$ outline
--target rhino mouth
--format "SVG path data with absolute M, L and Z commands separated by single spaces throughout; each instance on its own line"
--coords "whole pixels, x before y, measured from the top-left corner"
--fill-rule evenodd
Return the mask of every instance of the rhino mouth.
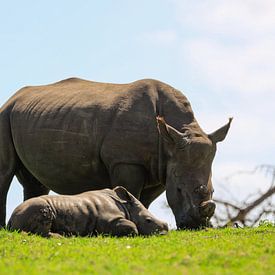
M 206 227 L 212 227 L 212 225 L 209 219 L 213 216 L 216 206 L 215 204 L 211 199 L 200 204 L 200 206 L 194 209 L 187 214 L 184 215 L 180 217 L 177 223 L 178 230 L 179 229 L 198 229 Z
M 207 217 L 201 218 L 199 219 L 192 216 L 188 216 L 190 217 L 184 219 L 179 222 L 177 222 L 177 228 L 178 230 L 191 229 L 199 229 L 207 227 L 212 227 L 210 220 L 211 219 Z

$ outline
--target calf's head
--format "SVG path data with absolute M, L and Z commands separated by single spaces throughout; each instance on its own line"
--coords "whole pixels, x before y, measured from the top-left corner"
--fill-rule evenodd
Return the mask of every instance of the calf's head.
M 126 206 L 127 210 L 129 213 L 130 219 L 137 227 L 139 234 L 144 235 L 149 235 L 158 233 L 160 234 L 164 234 L 168 232 L 168 227 L 167 223 L 161 221 L 154 217 L 143 205 L 140 201 L 135 198 L 132 194 L 127 191 L 124 187 L 119 186 L 114 189 L 114 191 L 120 199 L 122 203 Z
M 213 189 L 211 179 L 211 168 L 216 150 L 216 144 L 225 138 L 230 126 L 231 118 L 227 124 L 210 135 L 205 134 L 196 122 L 184 126 L 180 132 L 165 122 L 163 118 L 157 116 L 157 121 L 159 132 L 164 141 L 164 145 L 167 156 L 166 185 L 166 194 L 168 202 L 175 216 L 177 226 L 179 229 L 186 228 L 198 228 L 202 226 L 207 226 L 211 217 L 214 213 L 215 208 L 215 204 L 212 200 Z

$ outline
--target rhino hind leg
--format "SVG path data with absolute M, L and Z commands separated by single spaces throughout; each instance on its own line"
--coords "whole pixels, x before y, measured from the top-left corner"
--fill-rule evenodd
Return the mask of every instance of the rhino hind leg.
M 50 207 L 47 203 L 43 201 L 38 197 L 37 200 L 31 202 L 31 204 L 27 201 L 16 208 L 11 217 L 8 224 L 7 228 L 10 230 L 16 230 L 36 234 L 40 235 L 44 237 L 50 237 L 51 230 L 54 218 L 54 214 Z
M 34 224 L 31 229 L 31 233 L 37 234 L 42 236 L 45 237 L 50 237 L 51 230 L 54 217 L 53 213 L 52 212 L 49 207 L 45 207 L 47 208 L 41 209 L 39 211 L 40 213 L 35 217 Z
M 30 199 L 30 198 L 48 194 L 50 190 L 38 181 L 22 164 L 18 170 L 17 168 L 16 175 L 16 176 L 18 180 L 23 187 L 24 191 L 24 200 Z
M 0 108 L 0 228 L 5 226 L 7 194 L 16 169 L 16 163 L 18 158 L 14 147 L 10 128 L 9 121 L 9 117 L 7 113 L 1 112 Z

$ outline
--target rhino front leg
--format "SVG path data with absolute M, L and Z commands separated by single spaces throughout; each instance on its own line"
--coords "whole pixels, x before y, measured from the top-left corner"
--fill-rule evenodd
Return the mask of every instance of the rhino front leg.
M 0 112 L 0 228 L 5 226 L 6 212 L 6 208 L 7 194 L 16 169 L 16 164 L 17 156 L 13 144 L 12 137 L 10 131 L 9 120 L 9 116 Z
M 113 188 L 117 186 L 122 186 L 124 187 L 132 194 L 138 199 L 140 198 L 140 195 L 143 188 L 145 184 L 146 176 L 146 172 L 143 166 L 139 165 L 129 164 L 116 164 L 111 174 L 111 180 Z
M 1 167 L 0 168 L 0 228 L 4 227 L 6 223 L 5 224 L 6 216 L 6 212 L 7 194 L 9 189 L 13 176 L 14 175 L 12 170 L 10 169 L 9 171 L 3 172 Z M 0 165 L 1 166 L 1 163 Z
M 135 224 L 127 219 L 122 218 L 117 220 L 116 220 L 111 223 L 111 230 L 110 234 L 113 236 L 121 237 L 126 236 L 133 236 L 138 234 L 138 230 Z
M 165 186 L 161 185 L 156 185 L 158 186 L 153 186 L 143 189 L 140 196 L 140 200 L 145 207 L 148 208 L 149 208 L 150 204 L 162 193 L 165 191 Z
M 47 195 L 49 193 L 49 189 L 40 183 L 25 167 L 21 166 L 20 169 L 17 170 L 16 175 L 17 178 L 21 185 L 23 186 L 24 190 L 24 200 L 30 199 L 30 198 L 39 196 L 43 195 Z

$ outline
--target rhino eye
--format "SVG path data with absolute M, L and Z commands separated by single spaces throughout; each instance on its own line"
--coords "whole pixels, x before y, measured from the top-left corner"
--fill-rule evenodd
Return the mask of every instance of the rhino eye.
M 195 192 L 203 195 L 207 195 L 208 194 L 208 190 L 206 186 L 202 185 L 198 186 L 200 187 L 195 188 L 194 192 L 195 190 Z

